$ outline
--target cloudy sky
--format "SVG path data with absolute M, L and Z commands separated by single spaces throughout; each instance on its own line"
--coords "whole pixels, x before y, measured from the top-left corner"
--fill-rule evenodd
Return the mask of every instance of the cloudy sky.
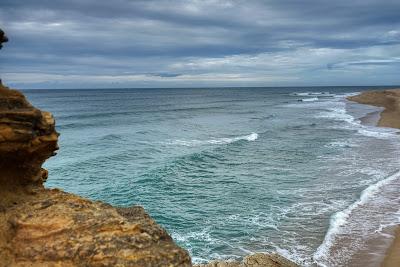
M 0 26 L 8 35 L 10 42 L 5 44 L 0 54 L 0 75 L 6 84 L 20 88 L 81 88 L 245 86 L 378 85 L 400 85 L 400 0 L 337 0 L 333 1 L 317 0 L 163 0 L 116 0 L 110 1 L 82 0 L 0 0 Z

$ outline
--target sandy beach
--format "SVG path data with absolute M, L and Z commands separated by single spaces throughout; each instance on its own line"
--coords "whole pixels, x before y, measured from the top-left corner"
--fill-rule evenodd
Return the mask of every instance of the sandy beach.
M 392 244 L 388 250 L 383 262 L 381 265 L 383 267 L 396 267 L 400 266 L 400 226 L 396 229 L 395 234 L 395 238 Z
M 347 99 L 361 104 L 365 104 L 379 107 L 383 107 L 384 109 L 380 114 L 380 118 L 377 125 L 383 127 L 400 128 L 400 89 L 391 89 L 393 90 L 373 91 L 367 91 L 362 93 L 358 95 L 350 97 Z
M 365 104 L 384 108 L 380 115 L 377 126 L 395 128 L 400 128 L 400 89 L 391 89 L 393 90 L 373 91 L 367 91 L 355 96 L 349 97 L 348 100 L 356 102 L 361 104 Z M 384 260 L 381 265 L 383 267 L 395 267 L 400 266 L 400 224 L 395 231 L 395 236 L 394 240 L 391 245 L 388 249 L 386 254 Z

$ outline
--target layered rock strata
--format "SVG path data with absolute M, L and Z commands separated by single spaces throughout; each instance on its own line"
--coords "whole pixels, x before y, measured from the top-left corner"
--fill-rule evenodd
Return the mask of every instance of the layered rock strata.
M 0 267 L 11 266 L 136 266 L 191 266 L 191 260 L 187 252 L 176 245 L 166 231 L 158 225 L 141 207 L 115 208 L 105 203 L 92 201 L 55 189 L 45 189 L 43 185 L 49 173 L 41 167 L 47 158 L 55 155 L 58 148 L 57 142 L 59 134 L 55 131 L 55 121 L 51 114 L 40 110 L 32 106 L 21 92 L 0 85 Z M 243 262 L 215 261 L 205 265 L 197 265 L 203 267 L 259 267 L 263 266 L 280 267 L 295 267 L 293 263 L 276 254 L 255 254 L 244 258 Z
M 191 266 L 191 260 L 187 252 L 176 245 L 166 231 L 162 228 L 140 207 L 124 208 L 117 209 L 105 203 L 92 201 L 54 189 L 45 189 L 43 183 L 47 178 L 47 171 L 42 168 L 44 161 L 55 154 L 58 138 L 53 117 L 50 113 L 38 110 L 27 101 L 23 94 L 0 85 L 0 266 L 166 266 Z
M 119 208 L 100 202 L 95 202 L 55 189 L 45 189 L 43 185 L 49 173 L 41 167 L 46 159 L 54 155 L 58 147 L 57 143 L 59 134 L 55 131 L 55 120 L 49 112 L 41 111 L 32 106 L 21 92 L 4 87 L 0 79 L 0 267 L 11 266 L 41 267 L 62 266 L 155 266 L 192 266 L 190 257 L 186 251 L 176 245 L 166 231 L 158 225 L 141 207 Z M 203 266 L 262 267 L 292 267 L 297 266 L 279 255 L 256 254 L 247 257 L 241 262 L 213 262 Z M 0 48 L 8 39 L 4 32 L 0 29 Z

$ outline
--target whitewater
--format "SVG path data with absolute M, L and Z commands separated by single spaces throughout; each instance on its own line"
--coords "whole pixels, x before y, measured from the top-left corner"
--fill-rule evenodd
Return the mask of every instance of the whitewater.
M 188 250 L 196 263 L 217 259 L 238 259 L 252 252 L 278 252 L 303 266 L 357 266 L 362 262 L 364 266 L 378 266 L 381 259 L 376 255 L 375 261 L 363 262 L 363 255 L 383 252 L 393 239 L 393 226 L 399 222 L 400 158 L 400 137 L 397 130 L 362 124 L 360 118 L 379 109 L 346 101 L 346 97 L 371 88 L 367 87 L 321 87 L 297 88 L 208 88 L 186 89 L 34 90 L 24 91 L 34 106 L 53 112 L 60 134 L 60 153 L 45 164 L 52 178 L 45 186 L 56 187 L 94 199 L 122 206 L 141 205 L 166 229 L 179 244 Z

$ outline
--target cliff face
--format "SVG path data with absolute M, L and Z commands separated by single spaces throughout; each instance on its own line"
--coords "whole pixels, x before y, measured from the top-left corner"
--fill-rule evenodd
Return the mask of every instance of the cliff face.
M 41 167 L 45 160 L 54 154 L 54 152 L 58 149 L 57 144 L 58 134 L 55 130 L 55 123 L 51 114 L 47 112 L 43 112 L 33 107 L 20 92 L 13 90 L 9 90 L 1 85 L 0 90 L 0 174 L 2 189 L 9 189 L 10 186 L 18 187 L 33 184 L 41 185 L 47 177 L 47 172 Z
M 191 260 L 187 252 L 176 245 L 166 231 L 158 225 L 139 207 L 117 209 L 107 204 L 91 201 L 57 190 L 44 189 L 43 183 L 47 178 L 47 171 L 41 167 L 45 160 L 53 155 L 58 148 L 57 144 L 58 134 L 55 130 L 55 123 L 51 114 L 34 108 L 20 92 L 0 86 L 0 266 L 191 266 Z

